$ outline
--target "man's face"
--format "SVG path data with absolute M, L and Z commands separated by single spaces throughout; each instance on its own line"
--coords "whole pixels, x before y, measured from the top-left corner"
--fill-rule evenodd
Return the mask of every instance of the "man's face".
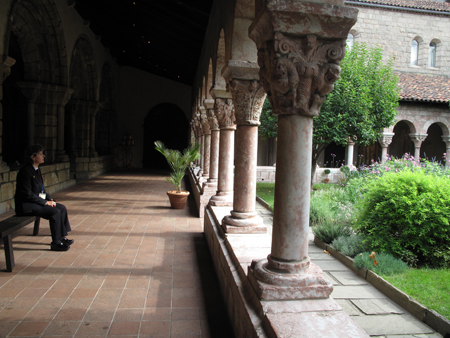
M 35 165 L 38 165 L 44 163 L 45 154 L 44 156 L 43 151 L 39 151 L 36 155 L 32 155 L 31 158 L 34 162 Z

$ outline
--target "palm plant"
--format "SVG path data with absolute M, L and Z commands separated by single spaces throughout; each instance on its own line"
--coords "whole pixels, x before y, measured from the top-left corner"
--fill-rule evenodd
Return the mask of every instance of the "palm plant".
M 164 155 L 171 168 L 173 172 L 166 179 L 173 184 L 174 184 L 177 189 L 177 193 L 181 193 L 181 182 L 185 175 L 186 168 L 190 165 L 190 163 L 200 157 L 199 148 L 200 150 L 200 144 L 194 144 L 187 148 L 181 153 L 180 151 L 166 148 L 164 144 L 160 141 L 154 141 L 155 149 Z

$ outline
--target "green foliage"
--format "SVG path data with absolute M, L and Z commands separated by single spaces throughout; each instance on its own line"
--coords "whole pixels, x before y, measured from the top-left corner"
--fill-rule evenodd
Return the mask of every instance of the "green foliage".
M 363 252 L 363 251 L 367 250 L 366 246 L 363 241 L 363 237 L 357 234 L 353 234 L 349 236 L 341 236 L 332 241 L 331 245 L 335 250 L 339 251 L 345 255 L 350 257 L 354 257 L 358 254 Z
M 342 223 L 338 220 L 334 221 L 331 219 L 323 218 L 319 218 L 315 220 L 317 221 L 317 225 L 312 227 L 312 230 L 315 236 L 321 241 L 328 244 L 332 243 L 336 238 L 343 236 L 350 236 L 353 230 L 348 226 Z
M 382 253 L 376 253 L 374 258 L 368 257 L 371 255 L 369 252 L 365 252 L 358 255 L 354 258 L 354 264 L 358 269 L 365 268 L 371 270 L 380 275 L 390 276 L 403 273 L 409 268 L 406 263 L 390 254 L 381 252 Z
M 406 272 L 398 275 L 390 276 L 383 276 L 387 281 L 427 307 L 436 311 L 450 320 L 450 283 L 448 282 L 450 279 L 450 269 L 441 269 L 437 270 L 431 269 L 408 269 Z
M 390 252 L 396 256 L 411 262 L 432 267 L 445 266 L 448 255 L 448 244 L 450 240 L 450 180 L 445 177 L 427 174 L 427 170 L 404 170 L 397 172 L 389 172 L 378 178 L 367 182 L 362 200 L 359 206 L 360 212 L 355 227 L 363 233 L 368 243 L 374 250 Z
M 355 140 L 356 144 L 365 146 L 374 143 L 380 136 L 381 131 L 393 123 L 399 99 L 399 89 L 397 85 L 398 79 L 392 72 L 393 61 L 391 59 L 387 64 L 383 63 L 383 56 L 382 51 L 379 47 L 369 48 L 364 44 L 355 44 L 341 63 L 341 77 L 335 84 L 335 88 L 328 96 L 321 109 L 320 115 L 314 118 L 313 154 L 314 164 L 321 152 L 327 145 L 334 141 L 337 145 L 346 145 L 348 136 L 356 136 Z
M 273 211 L 274 199 L 274 197 L 275 183 L 261 182 L 257 182 L 256 191 L 257 196 L 258 196 L 262 199 L 269 204 L 271 210 Z
M 258 131 L 259 135 L 264 139 L 267 139 L 277 137 L 278 117 L 272 114 L 272 107 L 269 101 L 266 96 L 261 113 L 260 120 L 261 125 L 259 126 Z
M 181 192 L 181 182 L 185 175 L 186 168 L 190 165 L 191 162 L 199 158 L 200 156 L 199 152 L 200 146 L 199 144 L 194 144 L 184 150 L 183 153 L 177 150 L 167 149 L 164 144 L 160 141 L 154 141 L 155 149 L 164 155 L 171 168 L 173 172 L 170 174 L 170 178 L 165 178 L 170 182 L 176 186 L 177 192 Z

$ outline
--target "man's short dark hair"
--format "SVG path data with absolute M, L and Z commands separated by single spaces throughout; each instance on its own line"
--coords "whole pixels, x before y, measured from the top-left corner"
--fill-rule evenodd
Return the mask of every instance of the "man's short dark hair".
M 38 144 L 34 144 L 36 145 L 31 145 L 26 148 L 25 153 L 25 163 L 33 164 L 34 163 L 32 159 L 31 160 L 31 156 L 36 156 L 37 153 L 41 151 L 44 151 L 44 147 Z

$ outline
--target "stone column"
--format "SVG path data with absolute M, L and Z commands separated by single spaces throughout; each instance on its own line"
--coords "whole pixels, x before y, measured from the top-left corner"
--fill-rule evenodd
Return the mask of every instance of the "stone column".
M 443 157 L 445 161 L 445 168 L 449 168 L 450 164 L 450 135 L 442 135 L 442 140 L 445 142 L 446 146 L 446 152 L 444 156 Z
M 197 174 L 198 177 L 201 177 L 203 170 L 202 163 L 203 165 L 203 135 L 202 126 L 200 120 L 200 114 L 197 113 L 195 119 L 195 123 L 197 134 L 196 132 L 197 138 L 197 143 L 201 146 L 199 151 L 201 156 L 198 160 L 198 165 L 200 169 L 199 170 Z
M 10 170 L 6 163 L 2 160 L 2 152 L 3 130 L 3 108 L 2 104 L 3 96 L 3 87 L 2 85 L 4 80 L 9 76 L 11 72 L 11 67 L 17 62 L 13 58 L 0 54 L 0 173 L 6 172 Z
M 429 134 L 425 134 L 411 133 L 409 135 L 414 144 L 415 149 L 414 154 L 414 158 L 416 161 L 420 160 L 420 150 L 422 142 L 425 140 L 428 135 Z
M 43 93 L 45 97 L 45 89 L 42 88 L 44 84 L 36 82 L 37 83 L 30 82 L 20 81 L 17 83 L 27 102 L 27 119 L 28 141 L 28 145 L 35 144 L 35 106 L 38 102 L 38 101 L 42 102 Z
M 58 108 L 58 113 L 57 132 L 58 130 L 57 145 L 56 160 L 59 162 L 65 162 L 69 160 L 68 155 L 66 154 L 64 141 L 65 135 L 64 127 L 65 125 L 65 107 L 70 98 L 74 91 L 74 89 L 70 88 L 66 88 L 64 92 L 60 93 L 62 94 L 59 101 Z
M 95 149 L 95 128 L 96 116 L 98 112 L 101 107 L 101 103 L 95 102 L 90 102 L 88 109 L 88 111 L 90 118 L 90 128 L 89 137 L 90 141 L 89 146 L 89 156 L 92 157 L 97 157 L 98 155 Z
M 222 222 L 222 227 L 225 232 L 230 233 L 265 233 L 268 229 L 263 225 L 262 218 L 256 213 L 256 180 L 258 137 L 258 127 L 260 124 L 259 120 L 262 108 L 266 95 L 264 89 L 260 83 L 258 74 L 259 68 L 256 63 L 245 62 L 229 61 L 227 67 L 223 73 L 224 77 L 228 83 L 228 87 L 232 94 L 235 108 L 235 114 L 237 127 L 236 132 L 235 157 L 235 170 L 233 200 L 233 208 L 231 215 L 225 216 Z
M 357 9 L 345 7 L 343 1 L 335 1 L 331 4 L 325 3 L 306 3 L 301 1 L 281 0 L 257 0 L 255 20 L 249 29 L 250 38 L 256 43 L 258 50 L 258 63 L 260 67 L 260 80 L 266 91 L 273 108 L 273 113 L 279 116 L 275 194 L 271 253 L 265 260 L 253 261 L 249 269 L 248 278 L 259 298 L 264 300 L 328 298 L 333 289 L 332 284 L 323 277 L 321 269 L 309 261 L 308 252 L 308 240 L 311 176 L 313 117 L 318 116 L 326 94 L 332 91 L 335 82 L 340 76 L 340 61 L 344 57 L 346 41 L 349 30 L 356 23 Z
M 214 109 L 215 101 L 211 99 L 212 100 L 205 100 L 205 106 L 207 109 L 208 121 L 211 133 L 210 158 L 209 178 L 204 184 L 203 188 L 217 188 L 218 172 L 219 152 L 219 148 L 220 134 L 219 125 L 216 117 L 214 113 Z
M 383 164 L 386 160 L 388 155 L 387 151 L 388 147 L 392 142 L 392 140 L 395 134 L 393 133 L 384 132 L 383 131 L 382 136 L 379 140 L 379 142 L 382 148 L 382 152 L 381 161 Z
M 203 133 L 204 146 L 203 159 L 204 157 L 203 164 L 203 172 L 202 177 L 206 180 L 209 176 L 210 162 L 210 155 L 211 147 L 210 149 L 211 141 L 211 132 L 209 122 L 207 115 L 207 111 L 208 110 L 204 109 L 201 114 L 201 121 Z
M 346 165 L 350 167 L 354 167 L 353 160 L 354 151 L 354 147 L 355 143 L 354 138 L 350 137 L 348 137 L 347 140 L 346 159 Z M 354 137 L 356 137 L 355 135 Z
M 234 142 L 234 132 L 236 128 L 234 112 L 234 107 L 232 99 L 226 99 L 216 98 L 216 109 L 215 113 L 218 119 L 220 131 L 220 135 L 219 148 L 220 148 L 219 159 L 218 188 L 216 195 L 212 196 L 209 202 L 209 205 L 218 206 L 233 206 L 233 192 Z

